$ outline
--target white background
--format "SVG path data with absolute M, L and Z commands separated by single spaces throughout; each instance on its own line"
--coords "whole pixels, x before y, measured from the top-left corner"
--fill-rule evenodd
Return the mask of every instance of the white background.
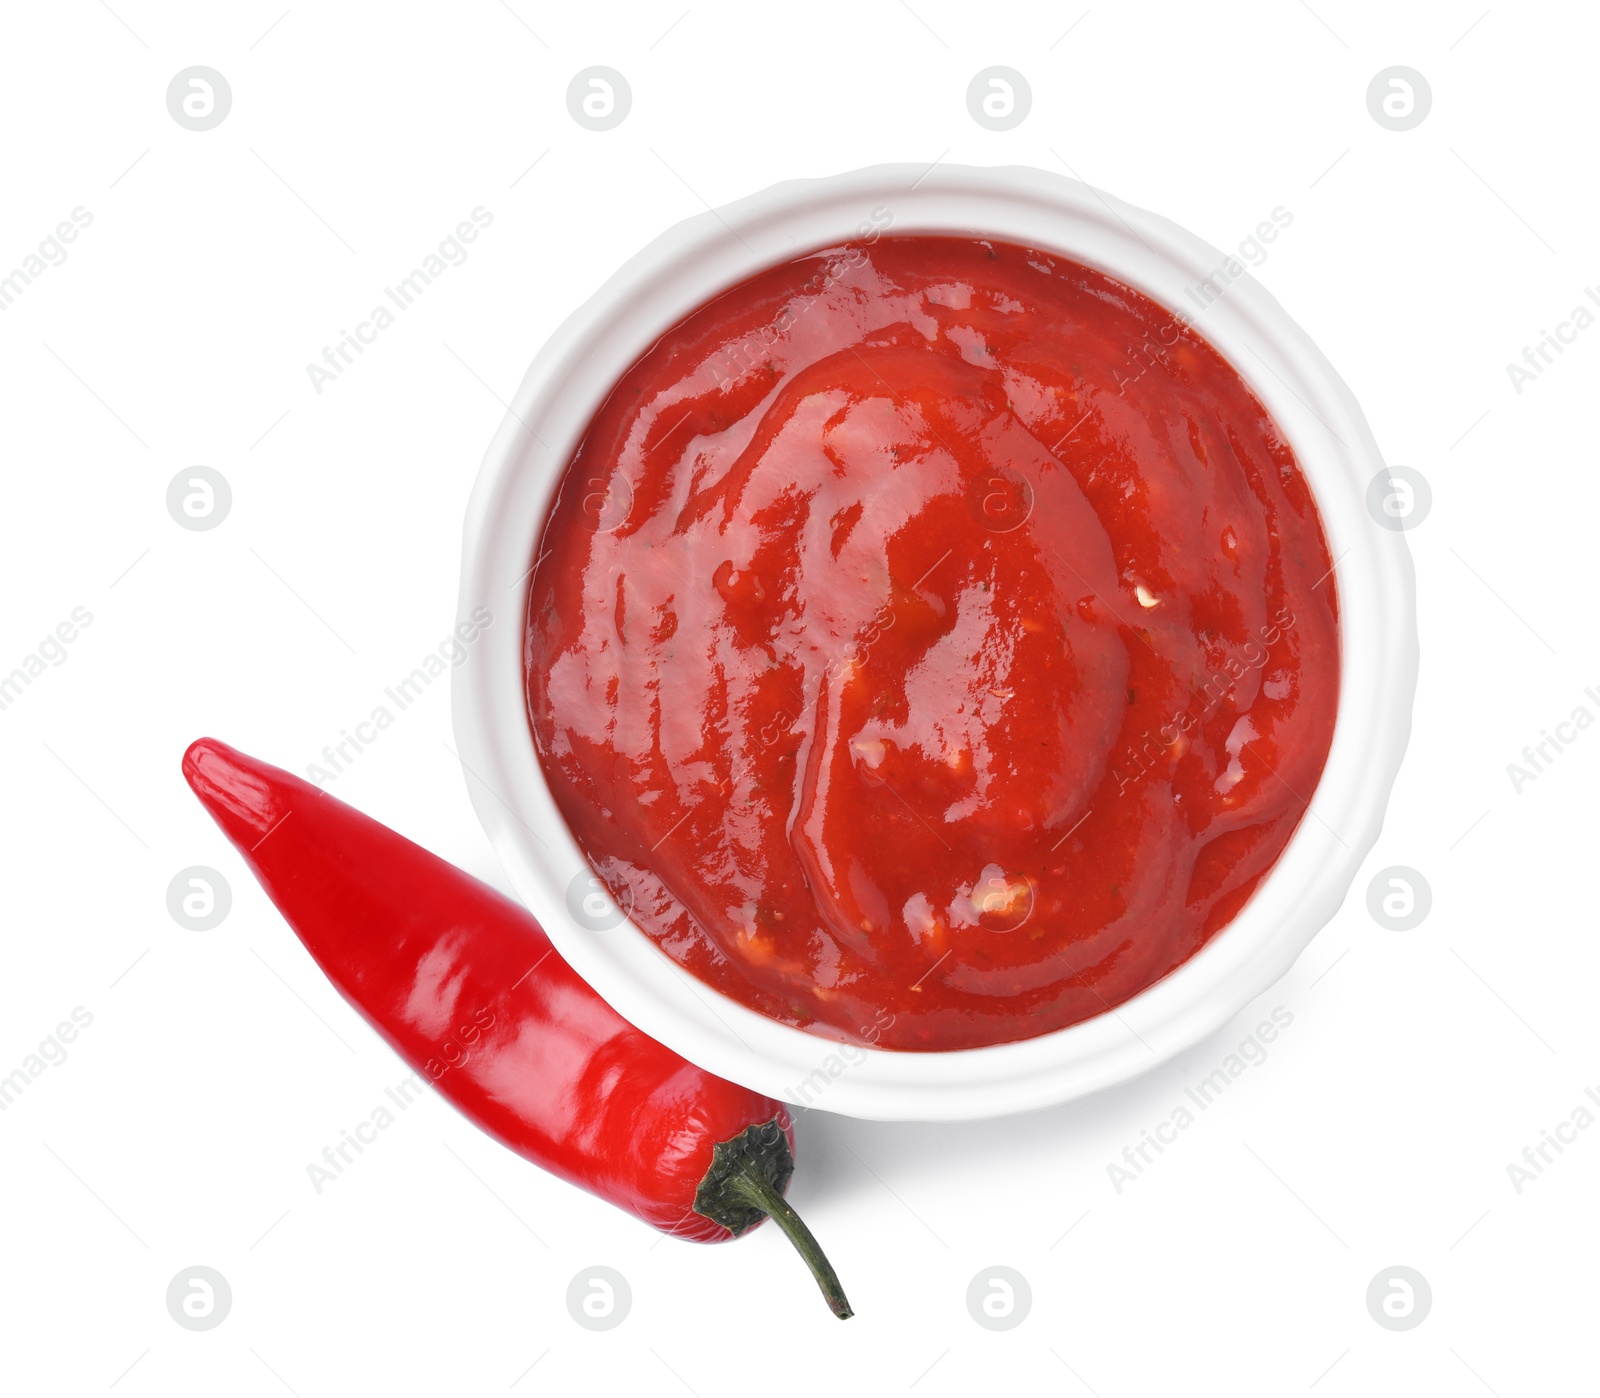
M 1595 328 L 1519 396 L 1504 367 L 1597 285 L 1593 13 L 1583 7 L 1318 3 L 1014 6 L 951 4 L 684 5 L 212 6 L 75 0 L 6 10 L 1 276 L 81 204 L 94 222 L 0 317 L 5 486 L 0 673 L 82 605 L 95 620 L 0 719 L 5 863 L 0 1076 L 18 1066 L 79 1005 L 94 1022 L 1 1116 L 0 1386 L 18 1393 L 676 1392 L 1041 1390 L 1069 1394 L 1559 1392 L 1591 1372 L 1600 1130 L 1587 1131 L 1518 1195 L 1505 1169 L 1599 1084 L 1591 801 L 1600 731 L 1591 730 L 1517 795 L 1505 767 L 1600 684 L 1593 628 Z M 536 347 L 622 260 L 672 222 L 781 178 L 936 158 L 1071 170 L 1230 249 L 1281 204 L 1294 218 L 1257 273 L 1346 376 L 1389 458 L 1427 476 L 1435 504 L 1410 538 L 1419 573 L 1423 667 L 1415 731 L 1384 834 L 1343 909 L 1284 981 L 1219 1036 L 1127 1088 L 1039 1115 L 961 1127 L 892 1127 L 809 1113 L 792 1197 L 829 1248 L 860 1315 L 840 1326 L 773 1228 L 724 1248 L 679 1243 L 527 1166 L 432 1098 L 408 1112 L 319 1196 L 305 1169 L 407 1072 L 325 983 L 180 779 L 182 748 L 207 733 L 301 771 L 442 641 L 453 621 L 459 521 L 479 457 Z M 500 882 L 452 755 L 441 683 L 338 777 L 334 792 L 491 881 Z M 317 395 L 304 369 L 479 204 L 493 225 L 351 369 Z M 1268 1053 L 1120 1194 L 1106 1172 L 1277 1005 L 1295 1017 Z M 568 117 L 566 83 L 591 63 L 624 72 L 635 104 L 619 128 L 593 134 Z M 571 1277 L 599 1263 L 629 1278 L 633 1311 L 610 1333 L 579 1329 L 563 1300 Z M 198 463 L 224 473 L 235 499 L 221 528 L 188 533 L 165 510 L 167 482 Z M 1034 108 L 1012 132 L 984 131 L 966 112 L 967 82 L 991 63 L 1026 75 Z M 164 903 L 174 873 L 202 863 L 232 882 L 233 912 L 210 933 L 180 928 Z M 1434 108 L 1415 131 L 1385 131 L 1366 111 L 1368 80 L 1395 63 L 1427 76 Z M 218 1329 L 192 1334 L 167 1315 L 167 1282 L 196 1263 L 228 1277 L 233 1309 Z M 1369 1280 L 1398 1263 L 1429 1278 L 1433 1311 L 1407 1334 L 1380 1329 L 1364 1304 Z M 220 127 L 195 134 L 167 115 L 167 82 L 191 63 L 224 73 L 234 106 Z M 1367 882 L 1395 863 L 1423 872 L 1435 901 L 1415 931 L 1387 932 L 1366 911 Z M 995 1263 L 1021 1271 L 1034 1297 L 1024 1324 L 993 1334 L 968 1317 L 967 1283 Z

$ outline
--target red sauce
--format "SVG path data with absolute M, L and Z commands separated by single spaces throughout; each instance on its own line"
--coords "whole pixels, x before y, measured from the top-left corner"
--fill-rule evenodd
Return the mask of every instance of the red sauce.
M 591 422 L 553 506 L 530 587 L 525 663 L 532 732 L 551 790 L 580 846 L 640 929 L 689 972 L 758 1012 L 836 1038 L 900 1049 L 956 1049 L 1023 1039 L 1104 1013 L 1172 971 L 1234 917 L 1284 848 L 1319 778 L 1332 737 L 1339 683 L 1337 608 L 1330 555 L 1309 488 L 1276 426 L 1239 376 L 1193 329 L 1127 286 L 1062 257 L 1006 244 L 928 234 L 825 250 L 755 275 L 691 314 L 634 363 Z

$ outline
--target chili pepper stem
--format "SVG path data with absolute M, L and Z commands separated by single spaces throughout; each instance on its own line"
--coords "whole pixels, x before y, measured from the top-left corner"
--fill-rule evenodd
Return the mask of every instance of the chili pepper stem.
M 811 1271 L 831 1310 L 841 1319 L 849 1319 L 854 1313 L 843 1291 L 841 1282 L 818 1242 L 802 1219 L 773 1186 L 754 1162 L 748 1161 L 724 1183 L 727 1192 L 768 1215 L 782 1229 Z
M 749 1126 L 732 1138 L 715 1144 L 712 1163 L 696 1191 L 694 1211 L 724 1226 L 735 1238 L 768 1216 L 782 1229 L 810 1269 L 833 1313 L 843 1320 L 854 1315 L 836 1273 L 812 1233 L 782 1196 L 795 1167 L 783 1120 L 776 1118 Z

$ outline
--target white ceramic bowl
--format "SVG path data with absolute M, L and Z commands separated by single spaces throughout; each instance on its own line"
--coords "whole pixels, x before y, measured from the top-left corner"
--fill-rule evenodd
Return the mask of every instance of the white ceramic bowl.
M 700 1066 L 784 1100 L 869 1119 L 952 1120 L 996 1116 L 1064 1101 L 1136 1076 L 1212 1034 L 1282 975 L 1338 907 L 1377 833 L 1409 733 L 1417 662 L 1413 572 L 1402 534 L 1378 526 L 1366 507 L 1367 486 L 1385 466 L 1357 404 L 1334 370 L 1272 297 L 1246 274 L 1200 312 L 1190 291 L 1229 259 L 1179 226 L 1073 181 L 1034 169 L 883 165 L 824 179 L 784 183 L 673 227 L 629 261 L 555 333 L 533 362 L 483 462 L 466 516 L 460 616 L 487 605 L 495 619 L 454 674 L 454 726 L 473 802 L 509 879 L 562 954 L 624 1017 Z M 665 331 L 706 300 L 763 267 L 857 237 L 860 226 L 883 208 L 893 216 L 888 232 L 965 232 L 1053 250 L 1104 271 L 1187 318 L 1241 373 L 1287 436 L 1314 491 L 1337 569 L 1343 649 L 1340 705 L 1330 753 L 1309 810 L 1278 862 L 1241 913 L 1190 961 L 1113 1011 L 1038 1038 L 980 1049 L 924 1053 L 849 1048 L 759 1015 L 685 973 L 630 923 L 592 931 L 569 912 L 569 889 L 589 868 L 548 792 L 525 717 L 522 653 L 526 580 L 555 486 L 596 407 L 628 366 Z

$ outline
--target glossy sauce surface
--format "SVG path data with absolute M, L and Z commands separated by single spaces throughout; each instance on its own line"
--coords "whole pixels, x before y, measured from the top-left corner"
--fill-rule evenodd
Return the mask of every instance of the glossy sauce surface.
M 525 670 L 532 733 L 551 789 L 572 831 L 622 909 L 683 968 L 756 1011 L 836 1038 L 909 1051 L 972 1047 L 1033 1037 L 1111 1009 L 1179 966 L 1239 911 L 1299 823 L 1331 744 L 1340 677 L 1333 565 L 1309 489 L 1279 431 L 1236 372 L 1189 326 L 1127 286 L 1060 256 L 979 239 L 912 234 L 822 251 L 762 273 L 696 311 L 635 362 L 588 427 L 547 522 L 530 583 Z

